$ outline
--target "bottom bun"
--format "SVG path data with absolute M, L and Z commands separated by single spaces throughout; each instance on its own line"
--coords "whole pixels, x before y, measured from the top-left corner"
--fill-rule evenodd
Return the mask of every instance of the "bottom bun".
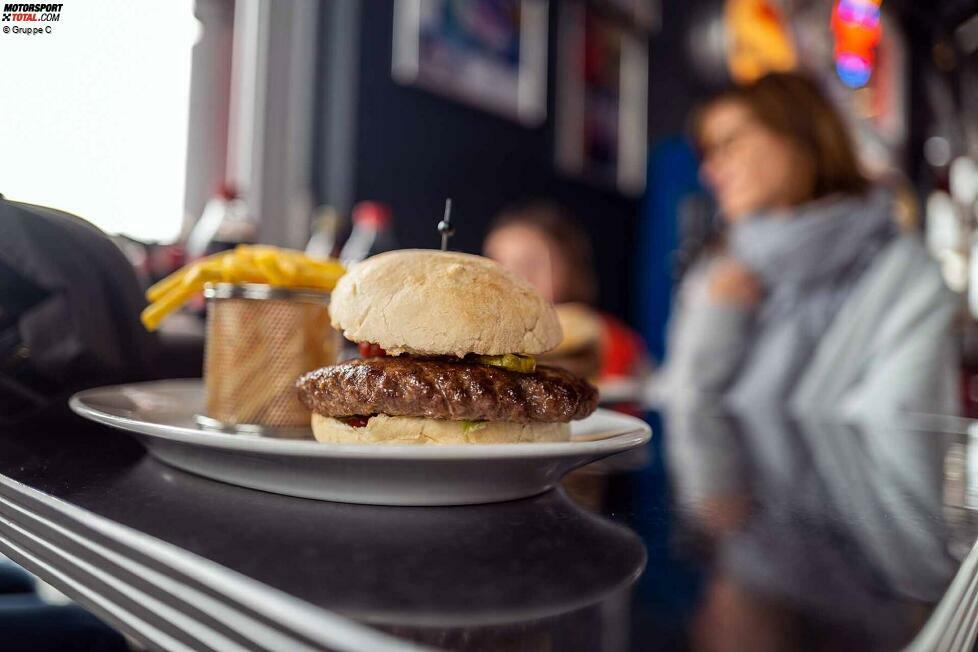
M 569 441 L 571 426 L 567 423 L 541 423 L 525 424 L 505 422 L 484 422 L 466 430 L 462 421 L 379 415 L 371 417 L 365 427 L 352 427 L 336 419 L 313 413 L 311 425 L 316 440 L 327 443 L 360 444 L 482 444 L 548 442 Z

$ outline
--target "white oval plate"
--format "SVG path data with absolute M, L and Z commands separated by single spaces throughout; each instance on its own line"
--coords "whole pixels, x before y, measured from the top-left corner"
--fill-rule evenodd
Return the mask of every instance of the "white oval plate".
M 337 445 L 308 440 L 278 439 L 246 434 L 228 434 L 202 429 L 193 418 L 202 411 L 204 392 L 200 379 L 159 381 L 97 388 L 76 393 L 68 403 L 76 413 L 97 422 L 133 433 L 156 458 L 170 465 L 223 482 L 286 495 L 341 502 L 382 505 L 458 505 L 496 502 L 531 496 L 552 488 L 570 469 L 646 444 L 652 435 L 648 424 L 638 419 L 600 408 L 586 419 L 572 423 L 571 442 L 549 443 L 462 445 Z

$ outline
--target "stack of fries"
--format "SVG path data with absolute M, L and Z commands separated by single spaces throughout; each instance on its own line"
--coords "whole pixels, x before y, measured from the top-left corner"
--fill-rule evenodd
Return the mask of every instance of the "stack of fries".
M 225 425 L 254 425 L 274 428 L 308 426 L 309 414 L 297 398 L 293 384 L 302 373 L 337 361 L 340 336 L 331 328 L 327 308 L 329 293 L 345 270 L 339 262 L 310 259 L 300 252 L 267 246 L 243 246 L 202 259 L 165 278 L 147 291 L 147 299 L 151 302 L 140 317 L 147 330 L 156 330 L 163 319 L 207 286 L 208 314 L 204 377 L 206 389 L 206 416 Z M 282 289 L 234 287 L 246 284 L 258 284 Z M 281 436 L 291 436 L 283 431 L 276 431 Z
M 142 323 L 150 331 L 156 330 L 167 316 L 184 305 L 192 296 L 201 291 L 207 283 L 256 283 L 288 288 L 304 288 L 331 291 L 346 269 L 337 261 L 323 261 L 307 257 L 302 252 L 261 245 L 240 245 L 233 250 L 219 253 L 202 259 L 174 273 L 155 284 L 147 290 L 146 296 L 150 304 L 141 314 Z

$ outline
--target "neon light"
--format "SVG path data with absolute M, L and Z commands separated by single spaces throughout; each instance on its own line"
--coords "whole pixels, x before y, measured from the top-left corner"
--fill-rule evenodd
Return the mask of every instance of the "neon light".
M 865 86 L 871 77 L 872 71 L 871 65 L 866 61 L 854 55 L 845 54 L 837 58 L 836 63 L 836 70 L 839 77 L 844 84 L 851 88 L 860 88 Z
M 881 37 L 881 0 L 839 0 L 833 9 L 830 26 L 835 38 L 834 56 L 838 75 L 842 82 L 850 88 L 861 88 L 869 82 L 875 63 L 875 51 Z

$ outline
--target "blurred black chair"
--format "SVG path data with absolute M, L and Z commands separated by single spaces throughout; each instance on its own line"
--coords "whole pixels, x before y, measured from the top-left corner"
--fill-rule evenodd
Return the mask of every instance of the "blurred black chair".
M 63 401 L 70 393 L 86 387 L 170 376 L 199 376 L 202 342 L 177 341 L 174 354 L 167 353 L 167 344 L 143 328 L 138 317 L 145 304 L 144 293 L 127 258 L 115 244 L 93 225 L 71 214 L 43 207 L 9 201 L 0 197 L 0 421 L 20 418 L 54 401 Z

